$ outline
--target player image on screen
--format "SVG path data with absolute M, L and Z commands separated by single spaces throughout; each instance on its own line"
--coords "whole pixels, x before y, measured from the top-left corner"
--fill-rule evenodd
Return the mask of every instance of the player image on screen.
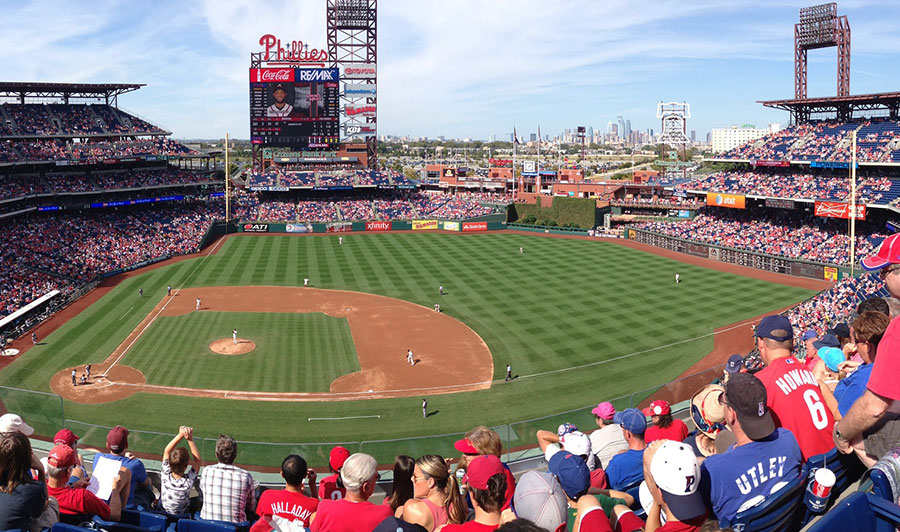
M 266 109 L 266 117 L 278 117 L 283 118 L 288 117 L 294 112 L 294 107 L 292 104 L 294 97 L 293 93 L 289 99 L 286 86 L 282 84 L 278 84 L 274 86 L 272 93 L 272 99 L 273 103 Z

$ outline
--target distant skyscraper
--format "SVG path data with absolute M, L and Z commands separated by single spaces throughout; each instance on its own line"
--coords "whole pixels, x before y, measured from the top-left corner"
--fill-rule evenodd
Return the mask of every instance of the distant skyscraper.
M 535 142 L 537 140 L 537 136 L 536 133 L 531 133 L 530 136 L 530 140 L 531 142 Z
M 690 138 L 692 143 L 696 143 L 696 130 L 691 130 L 690 134 Z
M 588 126 L 587 131 L 587 139 L 588 137 L 589 141 L 593 141 L 592 140 L 594 136 L 594 130 L 592 126 Z
M 626 125 L 622 115 L 617 116 L 618 134 L 619 138 L 625 138 L 627 134 L 626 131 Z
M 492 133 L 489 136 L 489 142 L 496 142 L 496 134 Z
M 616 125 L 611 121 L 609 121 L 607 125 L 607 134 L 613 134 L 615 131 Z
M 625 121 L 625 136 L 626 138 L 630 138 L 632 131 L 631 123 L 630 119 L 629 119 Z

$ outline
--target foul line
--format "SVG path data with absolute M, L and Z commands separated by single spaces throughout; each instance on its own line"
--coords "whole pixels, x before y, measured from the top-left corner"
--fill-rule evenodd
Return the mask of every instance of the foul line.
M 198 264 L 194 268 L 180 285 L 151 319 L 138 334 L 126 347 L 120 355 L 109 365 L 101 376 L 108 378 L 108 374 L 113 368 L 127 353 L 130 349 L 149 327 L 174 298 L 184 285 L 184 282 L 192 276 L 199 267 L 203 265 L 208 258 L 215 250 L 224 239 L 219 239 Z
M 337 417 L 314 417 L 308 418 L 308 422 L 312 421 L 325 420 L 338 420 L 359 419 L 363 419 L 376 418 L 380 419 L 382 417 L 379 415 L 365 415 L 363 416 L 359 416 Z

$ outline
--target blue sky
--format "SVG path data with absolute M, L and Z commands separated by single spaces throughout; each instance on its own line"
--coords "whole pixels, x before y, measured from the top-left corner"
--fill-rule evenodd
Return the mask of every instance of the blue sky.
M 633 129 L 660 128 L 654 112 L 658 101 L 688 101 L 693 111 L 687 126 L 703 136 L 710 128 L 745 123 L 788 122 L 786 113 L 764 109 L 755 100 L 788 98 L 793 96 L 793 26 L 800 8 L 812 2 L 722 0 L 673 1 L 605 0 L 550 2 L 534 0 L 381 0 L 379 7 L 379 134 L 486 138 L 492 133 L 503 139 L 515 123 L 520 133 L 534 132 L 539 122 L 543 135 L 584 124 L 602 128 L 619 114 L 631 119 Z M 122 98 L 119 105 L 168 128 L 181 138 L 249 137 L 248 82 L 249 53 L 259 50 L 259 36 L 271 32 L 283 40 L 300 39 L 318 48 L 325 48 L 325 0 L 80 1 L 62 0 L 23 2 L 0 0 L 4 31 L 0 33 L 0 63 L 5 81 L 111 82 L 145 83 L 149 86 Z M 900 1 L 839 1 L 838 11 L 849 16 L 852 33 L 851 92 L 860 93 L 900 90 Z M 833 48 L 810 52 L 810 96 L 828 96 L 836 93 L 836 54 Z

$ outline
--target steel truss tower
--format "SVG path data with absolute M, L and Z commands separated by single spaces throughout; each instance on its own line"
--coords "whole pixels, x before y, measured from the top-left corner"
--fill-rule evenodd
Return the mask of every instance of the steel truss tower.
M 829 47 L 837 47 L 837 97 L 850 96 L 850 77 L 851 33 L 847 16 L 837 16 L 837 4 L 833 2 L 800 9 L 800 21 L 794 26 L 795 72 L 795 99 L 807 99 L 808 50 Z

